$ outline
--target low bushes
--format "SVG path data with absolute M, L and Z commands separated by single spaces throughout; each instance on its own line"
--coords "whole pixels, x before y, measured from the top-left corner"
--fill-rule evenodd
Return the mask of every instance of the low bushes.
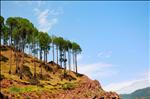
M 66 83 L 62 85 L 62 88 L 65 90 L 70 90 L 75 88 L 75 84 L 71 83 Z

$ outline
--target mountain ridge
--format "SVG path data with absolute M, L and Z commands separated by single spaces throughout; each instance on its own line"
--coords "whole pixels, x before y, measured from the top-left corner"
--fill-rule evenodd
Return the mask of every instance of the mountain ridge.
M 13 49 L 12 52 L 12 74 L 9 74 L 9 63 L 10 59 L 9 58 L 11 49 L 9 46 L 2 46 L 6 48 L 3 51 L 1 45 L 0 63 L 1 61 L 1 86 L 0 84 L 1 90 L 1 94 L 0 92 L 1 97 L 5 98 L 26 99 L 70 99 L 74 98 L 85 99 L 101 99 L 108 98 L 117 99 L 121 99 L 121 98 L 117 93 L 113 92 L 108 92 L 104 91 L 100 84 L 97 80 L 93 80 L 89 79 L 86 75 L 80 74 L 76 74 L 75 72 L 66 70 L 66 75 L 64 78 L 64 69 L 59 66 L 59 65 L 52 61 L 45 64 L 41 64 L 42 62 L 36 58 L 34 60 L 32 55 L 25 54 L 24 63 L 23 67 L 19 67 L 22 71 L 22 79 L 20 79 L 19 74 L 15 73 L 15 55 Z M 35 61 L 36 66 L 37 80 L 34 80 L 33 72 L 34 70 L 33 61 Z M 42 68 L 43 76 L 40 75 L 40 66 L 42 66 Z M 23 53 L 18 53 L 22 56 Z
M 148 78 L 149 79 L 145 79 L 147 78 L 135 81 L 129 85 L 125 86 L 122 88 L 118 90 L 115 90 L 120 94 L 129 94 L 139 89 L 146 88 L 146 87 L 150 87 L 149 82 L 150 79 Z
M 139 89 L 129 94 L 120 94 L 122 97 L 122 99 L 150 99 L 150 87 L 146 87 L 146 88 Z

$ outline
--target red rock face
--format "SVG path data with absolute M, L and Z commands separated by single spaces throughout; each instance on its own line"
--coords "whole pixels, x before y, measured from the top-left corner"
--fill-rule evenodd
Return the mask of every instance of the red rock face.
M 11 85 L 14 83 L 10 80 L 5 80 L 5 79 L 1 81 L 0 88 L 6 88 L 14 85 Z
M 31 83 L 27 81 L 28 82 L 23 82 L 16 79 L 9 79 L 7 78 L 0 81 L 0 88 L 3 89 L 7 89 L 0 92 L 0 96 L 8 97 L 10 99 L 20 99 L 21 96 L 21 99 L 121 99 L 121 98 L 117 93 L 113 92 L 107 92 L 103 90 L 101 85 L 100 84 L 97 80 L 92 80 L 87 77 L 88 76 L 83 75 L 77 76 L 74 72 L 70 72 L 75 76 L 70 76 L 76 78 L 74 82 L 73 82 L 76 86 L 72 89 L 73 88 L 68 89 L 64 89 L 62 88 L 62 84 L 58 84 L 60 83 L 54 85 L 50 83 L 45 83 L 40 87 L 51 84 L 52 87 L 57 88 L 49 91 L 45 90 L 40 91 L 42 90 L 34 91 L 30 92 L 30 91 L 19 93 L 19 97 L 16 93 L 12 93 L 8 90 L 9 88 L 14 86 L 21 87 L 25 87 L 31 84 Z M 53 76 L 55 72 L 57 74 L 55 75 L 59 75 L 63 69 L 64 68 L 60 68 L 56 63 L 52 62 L 50 62 L 44 67 L 43 65 L 43 69 L 45 69 L 45 71 L 51 70 L 51 73 L 47 72 L 44 74 L 43 75 L 46 79 L 47 77 L 49 81 L 54 78 L 51 77 L 52 74 Z M 33 62 L 32 56 L 30 56 L 28 62 Z M 38 59 L 36 62 L 40 67 L 41 63 Z M 60 79 L 63 79 L 61 76 L 55 76 L 59 78 L 57 79 L 55 79 L 56 81 Z M 70 82 L 68 79 L 64 79 L 67 80 L 69 81 L 66 82 Z M 62 80 L 58 81 L 61 82 L 61 81 Z M 6 98 L 3 98 L 1 99 L 4 99 Z M 55 87 L 57 86 L 58 88 Z M 52 73 L 53 71 L 53 75 Z M 26 80 L 25 78 L 24 80 Z M 4 55 L 4 52 L 3 53 Z M 60 69 L 60 72 L 59 70 Z
M 105 92 L 102 88 L 100 84 L 97 80 L 93 80 L 95 81 L 89 79 L 88 77 L 84 76 L 80 82 L 78 87 L 72 90 L 68 90 L 59 94 L 55 95 L 54 95 L 53 99 L 121 99 L 121 98 L 117 93 L 113 92 Z
M 113 92 L 105 92 L 102 88 L 100 84 L 97 80 L 90 80 L 88 77 L 84 76 L 83 76 L 79 82 L 77 87 L 73 89 L 69 90 L 61 90 L 60 92 L 54 93 L 49 93 L 45 91 L 43 91 L 39 94 L 38 95 L 36 94 L 37 92 L 22 93 L 21 96 L 24 99 L 24 97 L 29 97 L 31 99 L 121 99 L 121 98 L 117 93 Z M 2 80 L 2 86 L 0 86 L 4 88 L 9 87 L 14 84 L 11 83 L 18 83 L 10 80 Z M 6 95 L 11 99 L 11 98 L 15 97 L 14 94 L 11 94 L 11 95 L 7 93 Z
M 104 98 L 105 99 L 121 99 L 121 98 L 117 93 L 113 92 L 105 92 L 103 96 Z

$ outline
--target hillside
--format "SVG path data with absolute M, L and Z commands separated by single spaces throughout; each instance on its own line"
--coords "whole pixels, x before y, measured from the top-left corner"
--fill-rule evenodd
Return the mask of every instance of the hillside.
M 34 61 L 32 55 L 24 54 L 24 63 L 23 67 L 20 67 L 20 68 L 22 72 L 22 79 L 20 79 L 20 75 L 19 73 L 15 73 L 16 64 L 15 60 L 14 51 L 12 51 L 10 47 L 6 46 L 1 46 L 0 60 L 1 68 L 1 76 L 0 80 L 1 84 L 0 83 L 1 90 L 0 97 L 3 99 L 7 98 L 12 99 L 105 99 L 120 99 L 120 97 L 117 93 L 113 92 L 105 92 L 102 88 L 100 84 L 97 80 L 93 80 L 89 79 L 86 75 L 80 74 L 76 74 L 75 72 L 66 70 L 67 74 L 65 78 L 63 75 L 64 73 L 64 69 L 62 68 L 57 64 L 53 62 L 52 61 L 45 64 L 41 61 L 36 58 Z M 12 64 L 11 68 L 12 70 L 12 74 L 9 74 L 9 65 L 11 60 L 12 60 Z M 34 62 L 36 66 L 36 75 L 37 75 L 36 79 L 34 79 Z M 40 66 L 42 66 L 42 77 L 40 74 Z M 18 54 L 22 57 L 24 53 L 19 52 Z M 10 57 L 11 50 L 12 52 L 12 56 L 10 60 Z
M 122 96 L 122 99 L 150 99 L 150 87 L 146 87 L 148 88 L 145 88 L 137 90 L 130 94 L 124 94 L 120 95 Z

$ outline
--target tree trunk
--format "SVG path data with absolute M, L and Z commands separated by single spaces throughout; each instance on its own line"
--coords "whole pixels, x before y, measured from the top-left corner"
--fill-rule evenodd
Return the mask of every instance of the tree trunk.
M 68 63 L 69 71 L 71 71 L 71 62 L 70 57 L 71 59 L 70 50 L 68 50 Z
M 40 72 L 41 78 L 42 76 L 42 66 L 43 64 L 41 62 L 40 67 L 41 68 Z M 40 51 L 40 59 L 42 62 L 42 48 Z
M 40 49 L 40 59 L 42 62 L 42 49 Z
M 67 62 L 66 57 L 66 52 L 64 50 L 64 79 L 66 76 L 66 60 Z
M 11 74 L 12 62 L 12 48 L 10 51 L 10 63 L 9 74 Z
M 47 62 L 47 53 L 48 53 L 47 51 L 45 57 L 46 55 L 46 64 Z
M 75 52 L 75 63 L 76 71 L 76 75 L 78 73 L 77 62 L 77 54 Z
M 56 46 L 57 56 L 57 66 L 58 64 L 58 46 Z
M 72 68 L 74 72 L 74 55 L 72 51 Z
M 62 66 L 62 60 L 61 62 L 62 58 L 62 51 L 60 49 L 60 61 L 59 59 L 60 63 L 61 68 Z
M 73 60 L 73 71 L 75 71 L 75 58 L 74 51 L 72 56 Z
M 10 45 L 10 50 L 11 48 L 10 53 L 10 63 L 9 74 L 11 74 L 12 62 L 12 27 L 11 25 L 10 36 L 10 43 L 9 41 Z
M 36 79 L 36 70 L 35 57 L 35 51 L 34 53 L 34 79 Z M 33 49 L 35 50 L 36 49 L 35 46 L 35 44 Z
M 53 63 L 55 59 L 54 58 L 54 43 L 52 43 L 52 47 L 53 55 Z
M 19 62 L 18 59 L 19 58 L 18 53 L 18 47 L 16 47 L 15 50 L 15 57 L 16 61 L 15 59 L 16 63 L 16 73 L 18 73 L 18 67 L 19 69 L 18 62 Z
M 36 80 L 36 68 L 35 59 L 35 55 L 34 57 L 34 77 Z
M 45 62 L 45 51 L 43 52 L 44 58 L 44 64 Z
M 25 44 L 23 40 L 22 49 L 22 58 L 21 67 L 20 74 L 20 78 L 21 80 L 23 75 L 22 74 L 22 70 L 24 63 L 24 50 Z

